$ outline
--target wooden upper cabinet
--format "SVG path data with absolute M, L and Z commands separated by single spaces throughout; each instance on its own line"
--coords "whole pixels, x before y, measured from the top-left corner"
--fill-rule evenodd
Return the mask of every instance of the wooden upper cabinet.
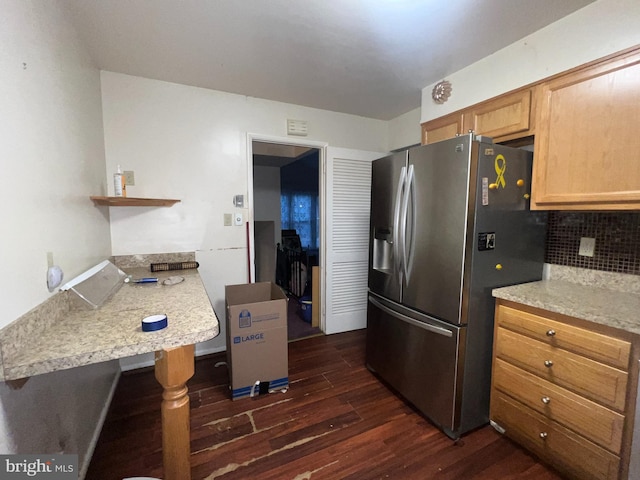
M 501 96 L 472 107 L 469 112 L 464 114 L 464 131 L 473 130 L 476 134 L 485 135 L 499 141 L 507 140 L 530 135 L 533 123 L 531 119 L 532 89 L 529 88 Z
M 614 58 L 555 78 L 541 85 L 538 98 L 533 168 L 532 199 L 531 208 L 547 210 L 585 210 L 640 209 L 640 48 Z
M 534 88 L 526 88 L 521 90 L 500 96 L 476 105 L 467 109 L 444 116 L 422 124 L 422 143 L 427 144 L 451 138 L 459 134 L 467 133 L 471 130 L 477 134 L 492 137 L 496 142 L 500 142 L 525 137 L 532 135 L 533 118 L 531 108 L 533 104 L 532 100 Z
M 554 76 L 539 82 L 422 124 L 422 144 L 434 143 L 469 131 L 490 137 L 497 143 L 521 140 L 529 142 L 535 134 L 531 208 L 541 210 L 640 210 L 640 64 L 640 46 Z
M 422 134 L 422 144 L 424 145 L 452 138 L 464 132 L 463 127 L 463 114 L 457 111 L 456 113 L 444 116 L 434 120 L 421 124 Z

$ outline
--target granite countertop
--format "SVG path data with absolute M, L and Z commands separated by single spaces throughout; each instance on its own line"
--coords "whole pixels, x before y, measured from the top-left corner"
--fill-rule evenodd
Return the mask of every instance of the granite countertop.
M 132 274 L 134 278 L 156 276 L 160 282 L 151 284 L 125 284 L 97 310 L 79 309 L 68 311 L 52 324 L 36 334 L 17 336 L 18 340 L 2 341 L 2 356 L 4 371 L 4 380 L 18 379 L 44 373 L 96 363 L 206 341 L 219 334 L 219 323 L 197 270 L 185 270 L 150 273 L 148 269 L 125 269 L 126 273 Z M 167 314 L 168 325 L 165 329 L 144 333 L 141 328 L 141 319 L 154 314 Z M 162 285 L 161 281 L 170 276 L 182 276 L 185 280 L 181 283 L 172 286 Z M 71 292 L 63 292 L 57 295 L 76 295 Z
M 550 279 L 541 281 L 499 288 L 493 290 L 494 297 L 590 321 L 640 335 L 640 294 L 636 292 L 622 291 L 599 285 L 587 285 L 559 279 Z

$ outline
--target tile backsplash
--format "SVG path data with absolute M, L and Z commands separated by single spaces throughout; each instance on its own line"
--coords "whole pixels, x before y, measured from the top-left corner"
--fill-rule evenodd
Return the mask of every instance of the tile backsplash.
M 549 213 L 546 253 L 545 259 L 546 263 L 628 274 L 640 275 L 640 212 L 563 212 L 555 211 Z M 578 255 L 581 237 L 595 238 L 595 249 L 593 258 Z

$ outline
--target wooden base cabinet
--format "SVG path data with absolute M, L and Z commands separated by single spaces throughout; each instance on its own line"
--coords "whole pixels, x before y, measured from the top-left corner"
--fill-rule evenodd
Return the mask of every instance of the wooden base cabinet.
M 638 377 L 637 340 L 634 335 L 566 316 L 498 299 L 496 307 L 490 418 L 495 428 L 527 448 L 570 478 L 584 480 L 615 480 L 627 478 Z

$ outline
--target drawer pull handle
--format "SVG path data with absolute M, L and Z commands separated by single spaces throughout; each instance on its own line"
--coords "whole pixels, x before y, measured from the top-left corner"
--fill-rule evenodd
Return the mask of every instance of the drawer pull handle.
M 542 397 L 541 401 L 545 404 L 549 404 L 551 400 L 548 396 L 543 396 L 545 397 Z
M 551 360 L 545 360 L 544 363 L 545 367 L 549 368 L 553 366 L 553 361 Z
M 552 337 L 556 335 L 556 334 L 555 330 L 551 329 L 546 332 L 546 334 L 547 336 Z
M 539 436 L 542 440 L 546 440 L 548 435 L 547 432 L 541 432 L 539 435 Z

